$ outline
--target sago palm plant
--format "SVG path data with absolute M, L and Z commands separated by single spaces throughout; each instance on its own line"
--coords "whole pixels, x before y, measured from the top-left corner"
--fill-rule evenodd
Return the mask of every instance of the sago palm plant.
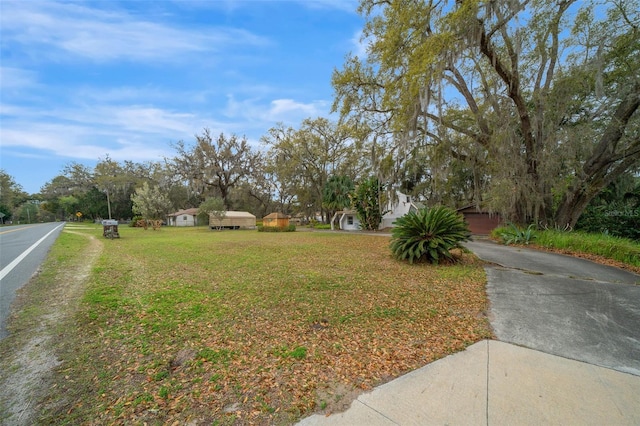
M 443 206 L 438 206 L 433 208 L 422 209 L 416 212 L 411 212 L 403 216 L 394 222 L 395 226 L 392 231 L 391 248 L 394 257 L 401 260 L 407 260 L 411 263 L 422 261 L 427 261 L 436 264 L 441 260 L 454 260 L 450 250 L 460 248 L 462 242 L 470 239 L 471 234 L 464 218 L 454 210 Z

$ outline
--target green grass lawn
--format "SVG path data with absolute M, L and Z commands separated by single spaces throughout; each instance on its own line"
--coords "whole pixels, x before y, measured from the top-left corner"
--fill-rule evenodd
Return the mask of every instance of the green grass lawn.
M 455 266 L 411 265 L 392 259 L 388 237 L 324 232 L 262 233 L 254 231 L 212 231 L 206 228 L 166 228 L 156 231 L 120 226 L 120 239 L 104 240 L 99 226 L 73 231 L 95 236 L 103 248 L 89 275 L 80 305 L 60 343 L 62 364 L 58 369 L 42 423 L 69 424 L 188 424 L 289 424 L 315 411 L 331 412 L 345 408 L 357 394 L 492 335 L 486 317 L 485 276 L 481 264 L 467 254 L 462 263 Z M 65 232 L 63 239 L 75 240 L 73 256 L 83 256 L 77 242 L 82 236 Z

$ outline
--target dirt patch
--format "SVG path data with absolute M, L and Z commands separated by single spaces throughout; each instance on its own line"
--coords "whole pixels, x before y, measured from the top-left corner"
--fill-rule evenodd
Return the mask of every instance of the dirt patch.
M 84 261 L 69 268 L 61 268 L 53 279 L 44 282 L 39 275 L 34 276 L 18 293 L 9 322 L 10 335 L 2 341 L 0 347 L 1 362 L 0 375 L 0 422 L 4 425 L 21 425 L 37 423 L 38 404 L 49 391 L 51 377 L 55 368 L 59 366 L 60 362 L 56 354 L 56 347 L 59 331 L 67 319 L 73 315 L 83 294 L 84 284 L 90 272 L 93 263 L 102 250 L 102 243 L 92 236 L 75 233 L 91 239 L 83 256 Z M 19 319 L 17 314 L 22 311 L 28 312 Z M 74 232 L 66 229 L 62 232 Z
M 324 414 L 327 416 L 337 413 L 343 412 L 350 408 L 351 404 L 361 395 L 363 394 L 363 390 L 344 383 L 331 383 L 325 389 L 318 389 L 316 405 L 319 409 L 318 413 Z

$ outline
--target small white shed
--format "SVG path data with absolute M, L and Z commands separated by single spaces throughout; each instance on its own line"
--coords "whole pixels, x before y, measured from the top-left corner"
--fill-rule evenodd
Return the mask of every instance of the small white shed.
M 177 212 L 168 215 L 168 225 L 171 226 L 185 227 L 188 226 L 195 226 L 199 223 L 197 223 L 198 208 L 191 208 L 189 209 L 181 210 Z
M 355 210 L 343 210 L 335 213 L 331 220 L 331 227 L 333 230 L 336 223 L 339 229 L 344 230 L 361 230 L 361 225 Z

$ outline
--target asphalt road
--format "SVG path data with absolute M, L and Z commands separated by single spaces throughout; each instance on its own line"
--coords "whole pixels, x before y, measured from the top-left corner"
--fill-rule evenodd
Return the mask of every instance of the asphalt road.
M 50 247 L 63 229 L 64 223 L 57 222 L 29 225 L 19 225 L 0 228 L 0 339 L 7 336 L 6 321 L 10 313 L 11 305 L 15 298 L 17 290 L 29 281 L 32 276 L 37 272 Z
M 487 290 L 490 301 L 490 320 L 497 338 L 502 341 L 512 343 L 551 354 L 589 363 L 640 376 L 640 276 L 620 269 L 597 264 L 583 259 L 535 250 L 501 245 L 488 241 L 475 241 L 464 244 L 482 259 L 492 263 L 485 267 L 488 282 Z

